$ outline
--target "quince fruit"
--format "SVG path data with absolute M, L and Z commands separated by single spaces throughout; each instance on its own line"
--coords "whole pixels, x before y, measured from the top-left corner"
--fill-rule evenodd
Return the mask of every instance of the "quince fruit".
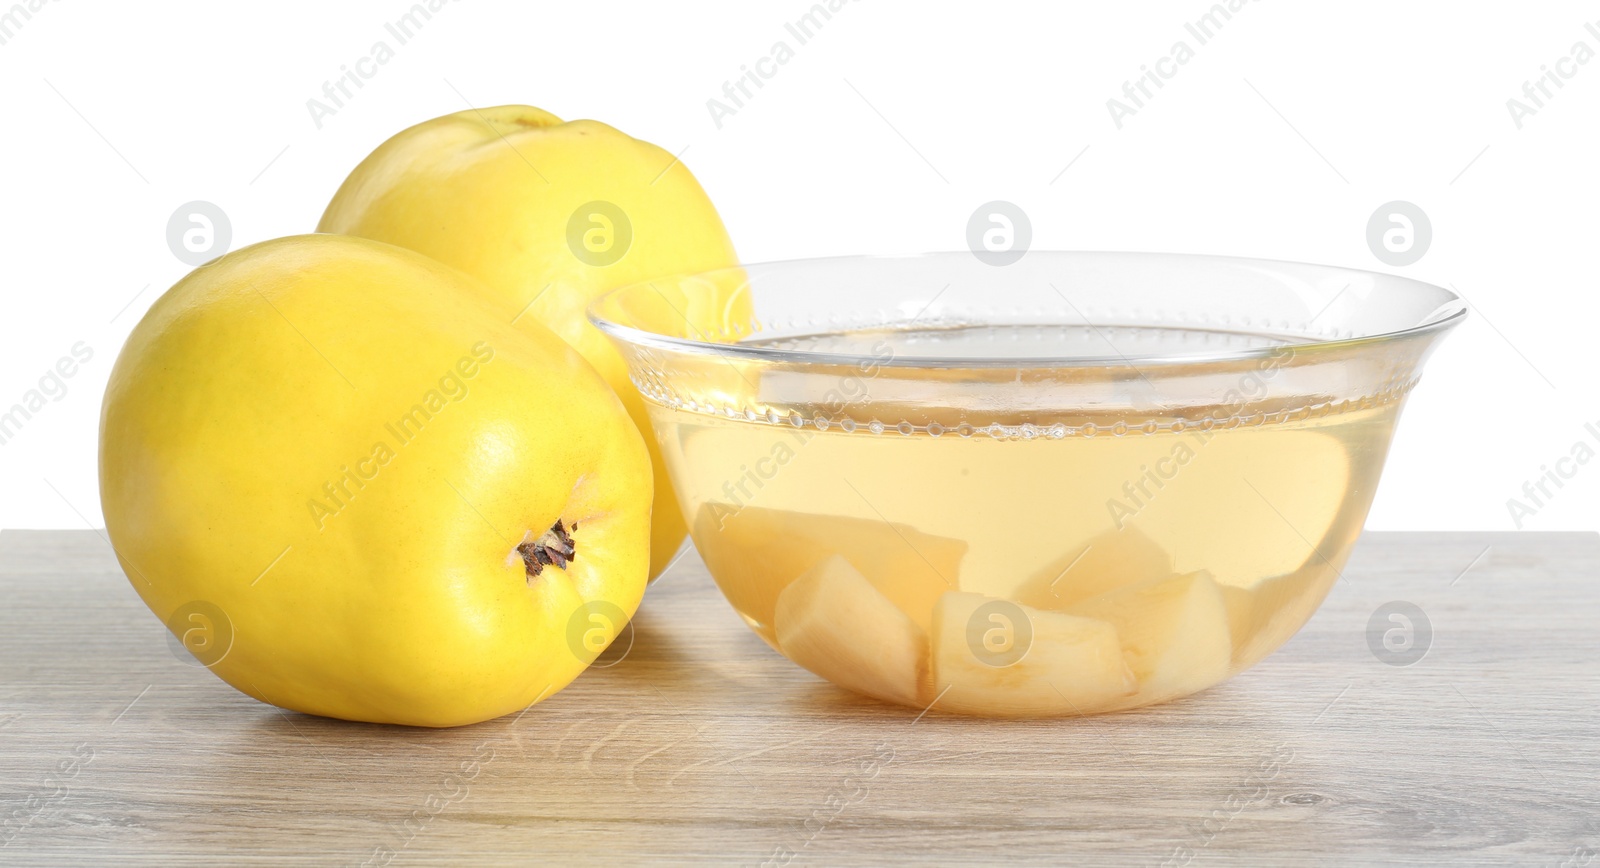
M 1227 678 L 1233 654 L 1229 614 L 1221 589 L 1208 573 L 1202 571 L 1111 591 L 1073 606 L 1071 613 L 1113 624 L 1122 643 L 1124 655 L 1139 684 L 1139 693 L 1127 705 L 1146 704 L 1204 689 Z
M 1284 643 L 1313 616 L 1337 579 L 1336 567 L 1314 556 L 1301 569 L 1292 573 L 1267 579 L 1247 588 L 1223 586 L 1233 644 L 1235 666 L 1241 669 L 1258 662 Z
M 935 706 L 950 712 L 991 716 L 1049 716 L 1097 712 L 1119 705 L 1135 693 L 1138 683 L 1126 660 L 1116 627 L 1102 620 L 1035 608 L 970 592 L 949 592 L 940 597 L 934 611 L 932 642 Z
M 813 514 L 751 506 L 736 509 L 713 501 L 700 507 L 693 533 L 697 549 L 726 598 L 757 633 L 780 651 L 779 632 L 775 632 L 775 613 L 782 592 L 792 582 L 835 554 L 844 560 L 867 581 L 874 595 L 890 602 L 924 633 L 930 629 L 934 605 L 942 594 L 956 587 L 960 564 L 968 546 L 962 541 L 923 533 L 908 525 L 887 523 L 881 520 Z
M 734 249 L 710 200 L 686 167 L 673 154 L 593 120 L 564 122 L 550 113 L 528 106 L 513 105 L 457 112 L 410 127 L 384 142 L 355 168 L 329 203 L 318 231 L 361 236 L 409 248 L 475 276 L 504 298 L 517 318 L 540 321 L 577 349 L 617 392 L 644 437 L 653 462 L 655 498 L 651 546 L 651 577 L 670 563 L 686 532 L 685 519 L 673 496 L 642 398 L 630 383 L 620 352 L 585 318 L 587 305 L 608 290 L 668 276 L 736 266 Z M 702 340 L 730 341 L 730 327 L 745 327 L 751 311 L 741 281 L 730 281 L 721 304 L 673 315 L 692 319 L 686 332 Z
M 1094 538 L 1080 550 L 1068 553 L 1024 584 L 1015 595 L 1018 602 L 1041 609 L 1063 610 L 1079 602 L 1126 587 L 1142 584 L 1174 576 L 1173 559 L 1163 548 L 1134 527 L 1128 526 L 1118 530 L 1109 531 Z
M 774 617 L 779 648 L 789 659 L 842 687 L 882 699 L 912 706 L 925 705 L 929 671 L 928 634 L 843 557 L 831 555 L 788 585 L 778 597 Z
M 597 373 L 553 333 L 526 319 L 512 325 L 514 309 L 474 279 L 414 252 L 364 239 L 318 235 L 278 239 L 233 252 L 191 273 L 159 299 L 129 337 L 111 375 L 101 415 L 100 476 L 106 526 L 122 566 L 145 603 L 223 680 L 252 697 L 287 709 L 344 719 L 437 727 L 474 723 L 518 710 L 561 689 L 588 665 L 636 610 L 647 580 L 651 491 L 646 449 L 618 400 Z

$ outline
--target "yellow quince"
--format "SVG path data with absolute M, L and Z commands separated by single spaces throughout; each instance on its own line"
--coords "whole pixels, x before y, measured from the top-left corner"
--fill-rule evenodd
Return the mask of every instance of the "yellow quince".
M 596 372 L 562 340 L 529 320 L 476 280 L 414 252 L 361 238 L 315 235 L 278 239 L 233 252 L 191 273 L 159 299 L 129 337 L 111 375 L 101 415 L 100 473 L 104 515 L 112 544 L 135 590 L 203 664 L 241 692 L 287 709 L 352 720 L 430 726 L 466 725 L 512 712 L 557 692 L 584 669 L 633 615 L 647 582 L 651 489 L 647 450 L 620 403 Z
M 734 249 L 710 200 L 684 164 L 671 153 L 591 119 L 568 122 L 534 107 L 512 105 L 458 112 L 415 125 L 384 142 L 354 169 L 325 209 L 318 231 L 362 236 L 415 250 L 473 275 L 503 296 L 519 318 L 539 320 L 576 348 L 614 388 L 645 437 L 654 469 L 655 500 L 651 550 L 651 577 L 666 567 L 685 535 L 686 523 L 672 492 L 642 401 L 616 348 L 585 319 L 588 304 L 607 290 L 668 276 L 736 266 Z M 708 312 L 681 311 L 688 336 L 715 341 L 732 340 L 730 328 L 747 326 L 750 302 L 740 280 L 728 280 L 723 302 Z

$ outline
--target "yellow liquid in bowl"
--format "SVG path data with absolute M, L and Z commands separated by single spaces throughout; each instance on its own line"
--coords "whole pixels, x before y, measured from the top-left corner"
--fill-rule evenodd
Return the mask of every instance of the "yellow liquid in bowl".
M 1200 691 L 1258 662 L 1304 625 L 1336 580 L 1369 508 L 1401 402 L 1397 399 L 1173 430 L 996 438 L 983 431 L 901 431 L 887 418 L 882 433 L 731 419 L 651 403 L 652 421 L 696 545 L 721 589 L 752 629 L 791 660 L 845 687 L 905 705 L 987 715 L 1066 715 L 1137 707 Z

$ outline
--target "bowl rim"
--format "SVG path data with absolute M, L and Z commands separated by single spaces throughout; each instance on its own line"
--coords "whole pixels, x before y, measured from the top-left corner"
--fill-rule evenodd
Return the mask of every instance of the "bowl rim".
M 1145 355 L 965 357 L 907 356 L 882 357 L 866 354 L 789 349 L 677 337 L 639 329 L 609 318 L 602 310 L 624 294 L 649 286 L 659 293 L 658 283 L 757 269 L 766 270 L 793 266 L 903 261 L 972 256 L 971 251 L 941 251 L 906 254 L 857 254 L 762 261 L 694 272 L 667 274 L 607 290 L 585 307 L 588 320 L 605 335 L 629 343 L 666 350 L 798 365 L 870 365 L 916 369 L 987 368 L 1043 369 L 1100 368 L 1108 366 L 1167 367 L 1224 362 L 1252 362 L 1293 354 L 1363 347 L 1442 333 L 1464 322 L 1469 308 L 1464 298 L 1456 291 L 1409 277 L 1371 270 L 1290 260 L 1210 254 L 1106 250 L 1028 250 L 1028 257 L 1044 256 L 1157 258 L 1249 266 L 1269 266 L 1324 270 L 1372 277 L 1416 289 L 1442 293 L 1446 298 L 1423 321 L 1403 329 L 1336 339 L 1288 340 L 1245 349 L 1203 353 Z M 1084 324 L 1097 331 L 1103 326 L 1085 319 Z M 1128 327 L 1114 322 L 1106 328 Z M 1189 327 L 1193 331 L 1224 331 Z

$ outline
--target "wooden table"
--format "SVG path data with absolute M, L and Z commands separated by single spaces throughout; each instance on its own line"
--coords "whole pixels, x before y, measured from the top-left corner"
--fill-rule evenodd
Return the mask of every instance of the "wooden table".
M 0 550 L 0 863 L 555 863 L 1080 863 L 1203 864 L 1394 863 L 1600 865 L 1600 537 L 1593 534 L 1368 534 L 1325 607 L 1295 640 L 1255 669 L 1198 697 L 1143 711 L 1080 720 L 997 722 L 911 712 L 849 695 L 785 662 L 742 626 L 691 554 L 650 591 L 626 655 L 613 651 L 569 688 L 523 715 L 445 732 L 359 725 L 286 713 L 248 699 L 170 650 L 164 629 L 137 598 L 96 532 L 3 532 Z M 1398 599 L 1420 606 L 1433 630 L 1426 656 L 1407 666 L 1386 662 L 1368 646 L 1368 621 L 1381 605 Z

